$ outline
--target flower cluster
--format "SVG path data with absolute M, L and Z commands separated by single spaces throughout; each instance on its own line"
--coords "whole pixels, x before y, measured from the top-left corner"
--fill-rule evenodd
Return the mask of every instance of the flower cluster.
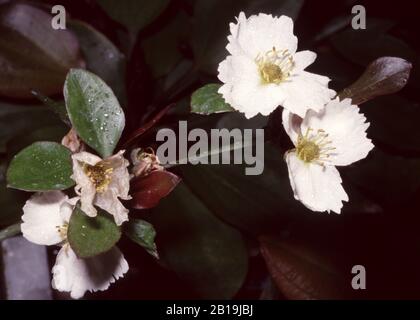
M 283 126 L 295 146 L 293 150 L 286 152 L 285 159 L 288 166 L 290 182 L 296 199 L 313 211 L 332 211 L 340 213 L 344 201 L 348 201 L 348 196 L 341 185 L 342 181 L 335 166 L 346 166 L 367 156 L 373 145 L 366 135 L 366 131 L 369 125 L 357 106 L 348 99 L 341 101 L 337 98 L 334 90 L 328 88 L 329 78 L 305 71 L 307 67 L 315 61 L 316 53 L 309 51 L 297 51 L 297 38 L 293 33 L 293 21 L 287 16 L 274 17 L 266 14 L 253 15 L 246 19 L 245 13 L 240 13 L 236 23 L 231 23 L 227 49 L 230 54 L 219 66 L 218 77 L 223 83 L 219 90 L 226 102 L 249 118 L 259 114 L 268 115 L 279 106 L 283 106 Z
M 10 163 L 7 174 L 9 187 L 21 190 L 35 192 L 23 207 L 21 230 L 24 237 L 34 243 L 47 246 L 56 245 L 60 246 L 55 265 L 52 269 L 52 286 L 57 290 L 70 293 L 71 297 L 77 299 L 83 297 L 86 291 L 103 291 L 128 271 L 128 263 L 116 245 L 123 233 L 141 246 L 156 258 L 159 258 L 154 241 L 155 230 L 151 224 L 140 219 L 129 219 L 129 209 L 147 209 L 156 206 L 162 198 L 170 193 L 180 180 L 177 176 L 164 170 L 151 148 L 131 150 L 131 162 L 124 157 L 125 150 L 115 151 L 125 125 L 125 115 L 111 89 L 97 76 L 85 70 L 75 69 L 69 72 L 64 88 L 67 115 L 64 121 L 72 127 L 60 144 L 55 142 L 37 142 L 20 151 Z M 151 126 L 147 123 L 141 130 L 147 131 Z M 154 123 L 158 120 L 154 118 L 150 123 Z M 148 232 L 143 231 L 146 226 Z
M 130 200 L 129 190 L 130 186 L 129 161 L 123 157 L 124 151 L 120 150 L 117 154 L 104 159 L 85 151 L 72 153 L 73 171 L 72 179 L 77 183 L 74 189 L 76 196 L 70 199 L 67 195 L 60 191 L 39 192 L 34 194 L 26 203 L 23 209 L 22 223 L 21 228 L 23 236 L 28 240 L 39 245 L 57 245 L 61 246 L 52 271 L 53 276 L 52 283 L 53 288 L 65 292 L 70 292 L 72 298 L 77 299 L 82 298 L 86 291 L 104 291 L 114 282 L 125 274 L 129 269 L 128 264 L 120 250 L 116 246 L 105 252 L 89 258 L 79 258 L 68 241 L 68 230 L 71 217 L 77 204 L 80 203 L 81 210 L 89 217 L 97 216 L 97 206 L 112 215 L 116 225 L 120 226 L 128 220 L 128 209 L 122 204 L 120 200 Z M 84 145 L 80 142 L 73 128 L 62 142 L 65 146 L 74 151 L 80 150 L 79 147 Z M 133 172 L 137 172 L 139 166 L 145 167 L 151 165 L 146 161 L 136 160 Z M 78 147 L 74 150 L 75 140 Z M 148 173 L 156 169 L 151 168 Z M 68 139 L 70 134 L 73 139 Z

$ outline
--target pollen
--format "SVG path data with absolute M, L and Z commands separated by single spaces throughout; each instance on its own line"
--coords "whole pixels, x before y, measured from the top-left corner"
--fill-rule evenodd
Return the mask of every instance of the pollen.
M 300 159 L 306 163 L 313 163 L 321 165 L 328 161 L 332 153 L 335 148 L 330 146 L 332 142 L 328 139 L 328 134 L 324 130 L 320 129 L 315 132 L 312 128 L 308 128 L 305 135 L 299 135 L 296 148 L 296 153 L 299 159 Z
M 291 55 L 288 50 L 277 51 L 274 47 L 263 55 L 259 54 L 255 60 L 258 66 L 259 71 L 261 78 L 262 84 L 278 84 L 286 80 L 290 75 L 295 65 Z
M 95 185 L 96 191 L 100 193 L 106 191 L 107 188 L 111 181 L 112 174 L 113 172 L 113 168 L 105 162 L 103 160 L 97 164 L 93 166 L 85 163 L 83 166 L 84 171 L 94 185 Z

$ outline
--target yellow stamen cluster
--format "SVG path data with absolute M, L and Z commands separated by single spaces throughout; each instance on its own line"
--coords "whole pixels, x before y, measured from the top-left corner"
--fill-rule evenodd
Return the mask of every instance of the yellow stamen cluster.
M 286 50 L 278 51 L 274 48 L 263 55 L 258 55 L 256 60 L 261 78 L 263 84 L 278 84 L 284 81 L 289 77 L 294 66 L 295 65 L 292 56 L 286 48 Z
M 113 169 L 110 165 L 103 161 L 102 161 L 94 165 L 84 164 L 83 167 L 85 173 L 90 179 L 95 186 L 96 187 L 96 191 L 100 193 L 105 191 L 110 183 L 112 177 Z
M 328 161 L 332 151 L 336 149 L 330 146 L 332 142 L 328 138 L 328 134 L 324 130 L 320 129 L 315 132 L 317 133 L 310 134 L 314 130 L 309 127 L 304 135 L 299 135 L 296 148 L 296 153 L 299 159 L 300 159 L 306 163 L 313 163 L 321 165 L 324 165 L 324 162 Z

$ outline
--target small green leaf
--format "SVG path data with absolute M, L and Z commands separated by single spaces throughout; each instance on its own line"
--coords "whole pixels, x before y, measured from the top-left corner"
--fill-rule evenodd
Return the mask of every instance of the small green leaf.
M 93 74 L 84 70 L 78 69 L 72 69 L 67 76 L 64 88 L 64 94 L 67 110 L 72 124 L 81 139 L 87 144 L 98 152 L 104 158 L 111 155 L 121 136 L 125 123 L 125 119 L 124 114 L 112 90 L 100 78 Z
M 227 103 L 226 103 L 221 94 L 218 93 L 218 89 L 220 88 L 221 84 L 207 84 L 194 92 L 191 97 L 191 112 L 199 114 L 207 115 L 215 113 L 230 112 L 235 110 Z
M 116 225 L 112 216 L 104 211 L 98 209 L 98 214 L 94 218 L 87 216 L 77 204 L 70 219 L 68 230 L 68 240 L 71 247 L 79 258 L 86 258 L 95 256 L 108 251 L 117 243 L 121 236 L 121 229 Z
M 7 177 L 8 187 L 28 191 L 38 191 L 61 190 L 67 189 L 74 185 L 74 181 L 70 177 L 72 173 L 71 152 L 63 146 L 54 142 L 36 142 L 18 153 L 12 160 L 7 172 Z
M 141 246 L 150 254 L 159 260 L 159 256 L 157 251 L 157 247 L 155 241 L 156 232 L 153 225 L 146 221 L 139 219 L 131 219 L 125 228 L 125 233 L 131 240 L 135 242 Z
M 126 0 L 122 1 L 116 0 L 98 0 L 99 5 L 107 12 L 110 17 L 127 27 L 131 32 L 136 33 L 155 19 L 166 7 L 169 3 L 169 0 Z

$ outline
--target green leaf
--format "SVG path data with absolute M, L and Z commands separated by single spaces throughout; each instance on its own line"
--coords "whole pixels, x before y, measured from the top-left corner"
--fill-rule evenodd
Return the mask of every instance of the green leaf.
M 218 93 L 218 89 L 220 88 L 221 84 L 207 84 L 194 92 L 191 97 L 191 112 L 199 114 L 209 115 L 209 114 L 225 112 L 229 112 L 236 111 L 227 103 L 226 103 L 221 94 Z
M 407 83 L 412 65 L 404 59 L 393 57 L 381 57 L 370 64 L 360 78 L 350 86 L 342 91 L 339 95 L 340 99 L 351 98 L 353 103 L 357 105 L 372 99 L 378 96 L 394 93 L 402 89 Z
M 212 74 L 217 74 L 217 66 L 228 54 L 226 47 L 227 41 L 226 39 L 229 34 L 229 23 L 235 22 L 239 12 L 244 11 L 247 17 L 252 14 L 257 14 L 261 12 L 269 13 L 275 15 L 286 15 L 295 20 L 303 4 L 304 0 L 261 0 L 257 1 L 251 0 L 245 0 L 241 1 L 233 0 L 196 0 L 194 10 L 194 23 L 192 39 L 192 46 L 198 68 L 202 71 Z
M 87 144 L 94 149 L 104 158 L 111 155 L 121 136 L 125 123 L 125 119 L 124 114 L 112 90 L 97 76 L 87 71 L 79 69 L 72 69 L 69 73 L 66 80 L 64 90 L 64 94 L 67 110 L 72 124 L 81 139 Z
M 72 174 L 71 151 L 56 142 L 36 142 L 15 155 L 10 164 L 7 173 L 7 177 L 8 187 L 28 191 L 38 191 L 61 190 L 67 189 L 74 185 L 74 181 L 70 177 Z
M 136 33 L 142 29 L 154 20 L 166 7 L 169 3 L 169 0 L 156 0 L 152 1 L 148 0 L 126 0 L 122 1 L 116 0 L 98 0 L 98 2 L 107 13 L 112 18 L 127 27 L 131 32 Z
M 10 237 L 16 236 L 17 235 L 21 232 L 20 223 L 19 223 L 12 225 L 4 229 L 0 230 L 0 242 Z
M 157 251 L 157 247 L 155 241 L 156 232 L 152 224 L 146 221 L 139 219 L 131 219 L 126 225 L 124 231 L 127 236 L 133 241 L 141 246 L 150 254 L 159 260 L 159 256 Z
M 78 38 L 82 52 L 86 61 L 86 68 L 90 71 L 98 76 L 111 87 L 113 91 L 122 105 L 123 107 L 126 103 L 125 80 L 125 73 L 126 61 L 125 57 L 112 42 L 101 33 L 89 25 L 81 21 L 73 20 L 68 23 L 69 29 L 73 31 Z
M 116 225 L 112 216 L 104 211 L 98 209 L 98 213 L 96 217 L 88 217 L 80 208 L 77 204 L 70 219 L 68 230 L 68 240 L 71 247 L 79 258 L 87 258 L 95 256 L 108 251 L 117 243 L 121 236 L 121 229 Z
M 47 95 L 58 94 L 62 89 L 66 74 L 70 68 L 84 67 L 84 62 L 81 58 L 77 38 L 67 30 L 54 30 L 51 26 L 51 15 L 43 10 L 21 2 L 14 1 L 8 4 L 3 4 L 0 9 L 0 94 L 8 97 L 31 98 L 31 90 L 37 90 Z
M 151 221 L 159 234 L 158 243 L 161 259 L 168 267 L 176 272 L 179 277 L 187 282 L 203 299 L 225 299 L 232 298 L 241 287 L 246 277 L 248 264 L 248 257 L 245 245 L 239 232 L 214 217 L 209 211 L 188 189 L 182 182 L 168 197 L 163 200 L 150 217 Z

